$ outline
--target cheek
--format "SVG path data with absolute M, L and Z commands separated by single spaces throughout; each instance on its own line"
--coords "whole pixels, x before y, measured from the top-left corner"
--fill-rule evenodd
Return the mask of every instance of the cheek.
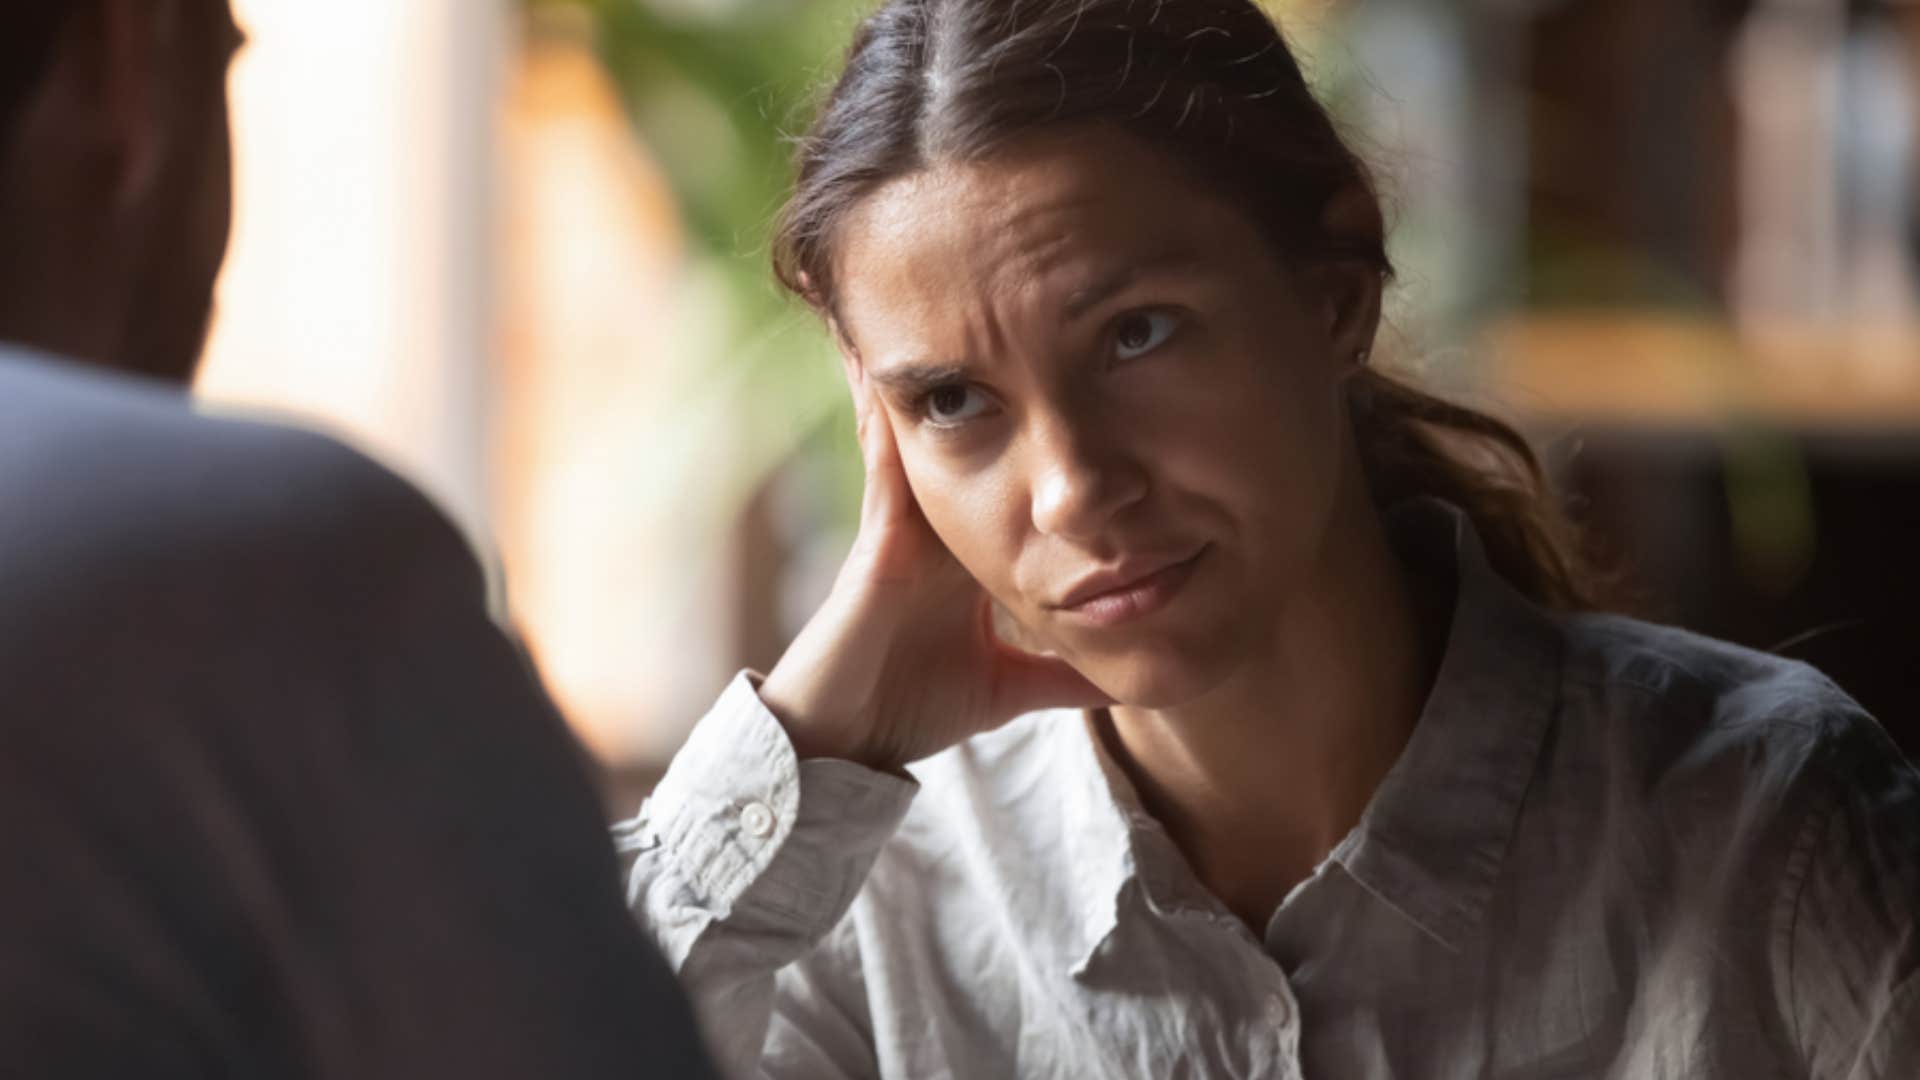
M 1317 500 L 1339 475 L 1342 449 L 1337 420 L 1338 399 L 1335 390 L 1310 372 L 1290 370 L 1286 359 L 1256 356 L 1210 365 L 1209 378 L 1169 384 L 1139 411 L 1134 424 L 1154 470 L 1171 486 L 1240 508 L 1237 516 L 1288 511 L 1289 505 Z
M 1236 477 L 1234 497 L 1254 549 L 1259 552 L 1257 575 L 1274 587 L 1289 589 L 1318 557 L 1334 521 L 1349 452 L 1341 416 L 1344 407 L 1338 389 L 1314 370 L 1281 372 L 1245 394 L 1233 423 L 1221 428 L 1235 432 Z

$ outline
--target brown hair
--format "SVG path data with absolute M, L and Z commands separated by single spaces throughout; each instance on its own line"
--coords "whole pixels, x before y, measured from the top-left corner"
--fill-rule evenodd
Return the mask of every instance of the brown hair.
M 0 15 L 0 151 L 4 150 L 19 112 L 43 76 L 59 39 L 72 15 L 72 3 L 22 3 L 8 5 L 5 13 Z
M 100 10 L 96 0 L 56 0 L 52 2 L 21 0 L 0 7 L 0 155 L 5 153 L 23 109 L 40 85 L 69 33 L 97 34 Z M 229 15 L 228 0 L 195 0 L 184 7 L 190 18 L 198 20 L 190 25 L 189 45 L 215 57 L 215 44 L 221 40 L 215 33 L 221 16 Z M 226 72 L 223 66 L 212 73 L 224 82 Z
M 1047 125 L 1110 123 L 1167 152 L 1249 213 L 1279 254 L 1296 267 L 1347 260 L 1391 278 L 1382 214 L 1369 174 L 1312 93 L 1279 28 L 1250 0 L 888 0 L 857 29 L 844 69 L 813 126 L 797 145 L 797 183 L 775 231 L 774 264 L 780 283 L 826 314 L 835 308 L 833 244 L 846 211 L 881 184 L 939 162 L 977 159 L 1012 137 Z M 1513 427 L 1368 366 L 1349 381 L 1349 407 L 1372 496 L 1380 506 L 1418 495 L 1436 496 L 1460 506 L 1475 523 L 1494 569 L 1536 602 L 1562 609 L 1592 606 L 1592 593 L 1570 527 L 1553 500 L 1535 452 Z

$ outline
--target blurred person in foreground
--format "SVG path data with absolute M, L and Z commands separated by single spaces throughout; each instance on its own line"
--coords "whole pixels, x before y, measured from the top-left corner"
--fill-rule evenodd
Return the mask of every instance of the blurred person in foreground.
M 729 687 L 620 840 L 632 868 L 630 902 L 667 948 L 733 1068 L 772 1077 L 1612 1077 L 1630 1080 L 1920 1077 L 1917 775 L 1855 702 L 1808 666 L 1591 609 L 1591 585 L 1529 447 L 1511 428 L 1370 364 L 1389 264 L 1379 199 L 1266 14 L 1250 0 L 887 0 L 857 31 L 843 72 L 798 150 L 798 180 L 774 244 L 779 277 L 831 325 L 858 408 L 867 486 L 859 535 L 828 600 L 764 681 L 746 675 Z
M 515 647 L 488 616 L 481 571 L 453 529 L 418 493 L 358 455 L 313 433 L 197 416 L 182 388 L 194 368 L 227 235 L 230 177 L 224 77 L 239 37 L 224 0 L 61 0 L 4 5 L 0 34 L 0 853 L 0 1075 L 21 1077 L 554 1078 L 706 1075 L 691 1018 L 667 971 L 621 905 L 616 866 L 582 756 Z

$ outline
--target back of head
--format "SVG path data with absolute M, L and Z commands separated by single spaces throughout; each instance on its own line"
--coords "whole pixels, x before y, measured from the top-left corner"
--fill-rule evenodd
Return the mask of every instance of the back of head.
M 27 98 L 42 76 L 73 7 L 70 3 L 19 3 L 8 5 L 0 14 L 0 149 L 9 145 L 15 118 Z
M 0 339 L 63 357 L 183 383 L 198 362 L 227 239 L 230 189 L 225 81 L 228 63 L 239 41 L 227 0 L 39 0 L 0 5 L 0 237 Z
M 783 284 L 826 315 L 836 311 L 835 251 L 841 222 L 862 199 L 890 180 L 944 163 L 976 160 L 1035 130 L 1078 124 L 1112 125 L 1160 150 L 1245 213 L 1284 263 L 1298 268 L 1338 265 L 1391 278 L 1383 215 L 1370 175 L 1312 92 L 1280 29 L 1253 0 L 888 0 L 858 29 L 841 76 L 798 149 L 796 186 L 774 240 L 775 270 Z M 1349 410 L 1373 497 L 1381 504 L 1429 494 L 1456 503 L 1475 520 L 1495 568 L 1530 597 L 1556 607 L 1588 604 L 1590 588 L 1532 451 L 1517 432 L 1491 417 L 1433 396 L 1375 367 L 1365 365 L 1349 381 Z

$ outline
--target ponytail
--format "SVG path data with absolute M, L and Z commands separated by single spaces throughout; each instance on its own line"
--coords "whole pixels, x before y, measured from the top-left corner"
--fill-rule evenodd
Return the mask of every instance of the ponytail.
M 1382 507 L 1410 498 L 1429 496 L 1448 501 L 1464 511 L 1477 530 L 1491 567 L 1525 596 L 1546 608 L 1569 611 L 1599 607 L 1597 583 L 1578 544 L 1578 533 L 1554 499 L 1539 460 L 1524 436 L 1502 420 L 1433 395 L 1370 366 L 1360 368 L 1349 384 L 1348 403 L 1363 466 L 1374 501 Z

